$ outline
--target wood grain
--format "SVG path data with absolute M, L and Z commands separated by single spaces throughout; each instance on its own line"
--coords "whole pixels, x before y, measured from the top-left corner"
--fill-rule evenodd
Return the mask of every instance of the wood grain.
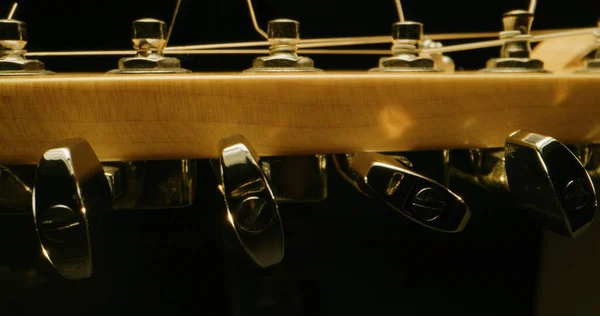
M 3 77 L 0 81 L 0 164 L 36 163 L 47 148 L 63 138 L 83 137 L 91 143 L 101 160 L 143 160 L 216 157 L 218 139 L 236 133 L 244 134 L 262 156 L 365 151 L 383 152 L 451 148 L 502 147 L 506 136 L 519 128 L 550 135 L 568 143 L 600 143 L 600 75 L 528 74 L 510 75 L 471 73 L 443 74 L 404 74 L 332 73 L 326 72 L 319 74 L 279 74 L 263 75 L 241 74 L 129 75 L 78 74 L 32 77 Z

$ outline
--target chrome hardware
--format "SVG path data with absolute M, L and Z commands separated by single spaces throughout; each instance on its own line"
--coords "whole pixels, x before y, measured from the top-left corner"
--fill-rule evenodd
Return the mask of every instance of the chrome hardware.
M 59 143 L 44 153 L 38 166 L 33 193 L 33 210 L 35 226 L 42 249 L 42 253 L 61 275 L 68 279 L 81 279 L 91 277 L 93 272 L 92 263 L 94 245 L 100 237 L 98 235 L 101 231 L 98 226 L 101 222 L 102 216 L 111 209 L 112 195 L 104 171 L 91 146 L 84 139 L 69 139 Z
M 392 30 L 393 44 L 391 49 L 393 57 L 384 57 L 379 60 L 379 67 L 369 70 L 379 72 L 438 72 L 442 70 L 435 68 L 435 61 L 431 58 L 419 56 L 420 48 L 423 35 L 423 24 L 418 22 L 406 21 L 404 22 L 397 22 L 392 25 Z
M 435 67 L 447 73 L 453 73 L 455 70 L 455 64 L 452 58 L 441 53 L 432 53 L 427 55 L 423 54 L 422 57 L 431 57 L 434 61 Z M 428 39 L 424 39 L 421 44 L 421 48 L 439 48 L 444 47 L 442 43 Z
M 30 60 L 25 57 L 26 52 L 25 47 L 27 43 L 27 28 L 25 23 L 17 20 L 9 19 L 0 19 L 0 75 L 8 76 L 23 75 L 44 75 L 53 74 L 53 72 L 45 70 L 45 64 L 38 60 Z
M 32 191 L 29 185 L 9 168 L 4 166 L 0 166 L 0 215 L 24 214 L 28 211 L 31 205 L 31 201 Z
M 596 44 L 596 50 L 594 58 L 586 61 L 586 68 L 576 71 L 579 73 L 596 73 L 600 72 L 600 20 L 598 23 L 598 28 L 594 31 L 594 35 L 596 38 L 595 42 Z
M 284 256 L 284 240 L 283 229 L 277 203 L 267 179 L 260 165 L 260 158 L 245 138 L 241 134 L 222 139 L 219 143 L 220 156 L 218 165 L 216 166 L 218 187 L 224 198 L 227 214 L 227 218 L 239 242 L 250 259 L 260 267 L 264 268 L 280 263 Z
M 592 222 L 597 205 L 595 191 L 589 175 L 579 160 L 568 148 L 558 141 L 550 137 L 523 131 L 517 131 L 507 137 L 504 150 L 496 149 L 471 151 L 474 174 L 469 174 L 457 169 L 452 169 L 451 174 L 471 181 L 491 190 L 510 192 L 518 204 L 524 208 L 533 211 L 534 217 L 550 229 L 560 234 L 573 238 L 578 237 L 588 229 Z
M 72 139 L 61 142 L 45 152 L 37 169 L 33 193 L 33 199 L 28 201 L 33 207 L 34 220 L 43 253 L 53 266 L 67 279 L 79 279 L 92 277 L 92 252 L 101 232 L 99 226 L 105 213 L 112 210 L 154 209 L 169 209 L 188 206 L 192 204 L 195 192 L 195 182 L 196 166 L 195 162 L 186 160 L 174 161 L 141 161 L 101 164 L 90 145 L 84 139 Z
M 504 31 L 500 32 L 500 38 L 506 41 L 501 50 L 500 58 L 497 58 L 489 60 L 485 69 L 481 70 L 485 72 L 507 72 L 512 73 L 529 72 L 544 73 L 549 71 L 544 69 L 544 63 L 539 60 L 530 58 L 531 50 L 530 40 L 533 36 L 530 34 L 534 16 L 532 12 L 521 10 L 513 10 L 504 14 L 503 19 L 503 25 Z
M 277 19 L 268 22 L 268 39 L 271 44 L 270 48 L 270 55 L 258 57 L 254 59 L 252 68 L 245 70 L 245 72 L 310 72 L 323 71 L 314 67 L 314 62 L 311 58 L 297 55 L 297 44 L 299 40 L 299 22 L 288 19 Z
M 367 196 L 380 198 L 393 209 L 417 223 L 431 229 L 443 232 L 459 232 L 463 230 L 470 218 L 470 211 L 462 199 L 444 186 L 411 170 L 397 159 L 393 157 L 377 153 L 356 153 L 357 154 L 334 155 L 335 164 L 342 176 L 360 192 Z
M 327 195 L 327 177 L 326 168 L 327 160 L 325 155 L 311 155 L 307 156 L 261 157 L 260 165 L 269 183 L 277 202 L 282 203 L 318 202 L 326 199 Z
M 196 162 L 191 160 L 170 160 L 166 161 L 135 161 L 103 164 L 107 177 L 116 194 L 113 209 L 117 210 L 152 209 L 171 209 L 191 206 L 194 200 L 196 179 Z
M 181 68 L 179 59 L 172 57 L 164 57 L 164 49 L 166 45 L 166 27 L 165 22 L 156 19 L 148 18 L 133 21 L 133 35 L 132 40 L 134 48 L 137 52 L 135 56 L 120 59 L 118 69 L 110 71 L 107 73 L 124 74 L 137 74 L 148 73 L 152 74 L 171 73 L 187 73 L 191 71 Z

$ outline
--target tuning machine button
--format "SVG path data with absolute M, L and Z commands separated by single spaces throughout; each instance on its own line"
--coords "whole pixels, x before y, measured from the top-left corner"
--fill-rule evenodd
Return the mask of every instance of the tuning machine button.
M 435 67 L 435 62 L 432 58 L 419 56 L 422 43 L 423 33 L 423 24 L 411 21 L 404 21 L 402 22 L 397 22 L 392 25 L 392 30 L 393 44 L 391 49 L 392 53 L 392 57 L 384 57 L 379 60 L 379 66 L 370 70 L 376 72 L 440 72 L 441 70 Z
M 120 59 L 118 69 L 109 71 L 108 73 L 123 74 L 153 74 L 176 73 L 187 73 L 191 71 L 181 68 L 179 59 L 172 57 L 164 57 L 164 50 L 167 43 L 165 35 L 166 31 L 166 25 L 163 21 L 151 18 L 145 18 L 133 21 L 133 35 L 132 40 L 134 48 L 137 52 L 135 56 Z
M 245 70 L 245 72 L 320 72 L 321 70 L 314 67 L 314 62 L 311 58 L 303 56 L 298 56 L 297 51 L 297 45 L 300 39 L 299 32 L 299 22 L 289 19 L 277 19 L 269 21 L 267 33 L 269 42 L 271 43 L 269 56 L 262 56 L 254 59 L 252 68 Z
M 507 137 L 504 150 L 489 150 L 472 152 L 475 174 L 470 179 L 490 189 L 503 190 L 509 191 L 519 205 L 533 212 L 534 217 L 550 229 L 560 234 L 574 238 L 585 232 L 592 222 L 597 205 L 595 190 L 589 174 L 582 165 L 579 159 L 564 145 L 555 139 L 547 136 L 523 131 L 518 131 Z M 460 175 L 461 171 L 453 170 L 454 175 Z
M 101 232 L 99 226 L 106 211 L 110 210 L 113 199 L 112 194 L 103 169 L 91 146 L 84 139 L 68 139 L 57 144 L 43 154 L 37 169 L 32 201 L 35 226 L 42 249 L 42 253 L 61 275 L 69 279 L 82 279 L 92 276 L 92 260 L 94 256 L 92 252 Z
M 356 153 L 352 154 L 334 155 L 334 161 L 342 176 L 360 192 L 367 196 L 379 198 L 393 209 L 419 224 L 434 230 L 445 232 L 459 232 L 463 230 L 470 218 L 470 211 L 462 199 L 444 186 L 411 170 L 408 166 L 411 162 L 378 153 Z
M 282 223 L 280 218 L 278 204 L 268 181 L 260 165 L 260 158 L 246 139 L 240 135 L 234 135 L 223 139 L 219 143 L 220 158 L 216 167 L 218 187 L 224 198 L 227 214 L 227 218 L 231 227 L 244 251 L 250 259 L 260 267 L 265 268 L 276 264 L 282 261 L 284 256 L 284 239 Z
M 12 19 L 0 19 L 0 75 L 8 76 L 23 75 L 41 75 L 54 74 L 53 72 L 45 70 L 45 64 L 38 60 L 30 60 L 25 57 L 26 52 L 25 47 L 27 43 L 27 27 L 24 22 Z
M 500 39 L 505 40 L 505 42 L 501 49 L 501 57 L 489 60 L 486 68 L 481 70 L 487 72 L 532 73 L 530 72 L 541 73 L 549 72 L 544 69 L 544 63 L 539 60 L 530 58 L 531 50 L 530 41 L 532 37 L 530 33 L 534 17 L 533 13 L 523 10 L 513 10 L 504 14 L 502 21 L 503 23 L 504 31 L 500 32 Z

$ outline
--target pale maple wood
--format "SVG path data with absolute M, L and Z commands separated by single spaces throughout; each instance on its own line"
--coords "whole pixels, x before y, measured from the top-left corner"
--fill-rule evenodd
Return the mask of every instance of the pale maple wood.
M 0 164 L 37 163 L 42 153 L 56 142 L 66 138 L 81 137 L 88 139 L 102 161 L 121 160 L 204 158 L 217 157 L 217 143 L 222 137 L 237 133 L 245 135 L 262 156 L 367 151 L 383 152 L 451 148 L 502 147 L 506 136 L 519 128 L 550 135 L 568 143 L 600 143 L 600 76 L 590 75 L 457 73 L 453 74 L 376 74 L 364 72 L 326 72 L 317 74 L 219 74 L 197 73 L 181 75 L 127 75 L 77 74 L 31 77 L 0 77 Z
M 579 68 L 584 68 L 584 57 L 596 49 L 595 38 L 594 34 L 586 34 L 574 36 L 548 39 L 538 44 L 532 51 L 531 57 L 544 61 L 545 68 L 555 73 L 570 73 Z

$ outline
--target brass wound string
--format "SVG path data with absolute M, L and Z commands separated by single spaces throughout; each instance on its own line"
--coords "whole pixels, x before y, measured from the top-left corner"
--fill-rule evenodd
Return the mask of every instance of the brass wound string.
M 12 6 L 12 7 L 7 17 L 7 19 L 12 19 L 13 16 L 17 8 L 18 4 L 16 1 Z
M 262 36 L 266 39 L 268 39 L 268 34 L 264 31 L 262 30 L 258 24 L 253 5 L 252 0 L 247 0 L 247 3 L 251 19 L 254 29 Z
M 405 22 L 405 18 L 403 8 L 400 0 L 395 0 L 396 7 L 398 12 L 399 20 L 401 22 Z
M 170 25 L 168 31 L 166 38 L 165 48 L 167 46 L 171 36 L 174 26 L 181 4 L 182 0 L 177 0 L 177 2 L 175 8 Z

